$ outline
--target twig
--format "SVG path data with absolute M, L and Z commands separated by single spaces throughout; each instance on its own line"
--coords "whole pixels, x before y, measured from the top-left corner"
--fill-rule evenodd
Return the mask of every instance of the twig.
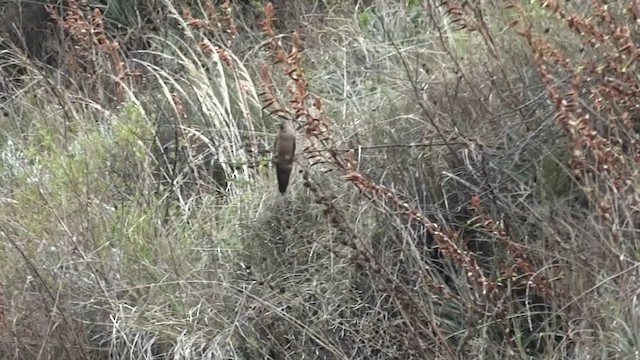
M 324 152 L 349 153 L 347 152 L 354 151 L 371 150 L 389 148 L 407 148 L 430 147 L 440 146 L 459 145 L 464 145 L 467 143 L 461 142 L 449 142 L 447 143 L 424 143 L 402 144 L 389 144 L 379 145 L 361 146 L 346 148 L 331 148 L 312 150 L 306 150 L 296 154 L 296 157 L 302 154 L 306 154 Z M 253 165 L 255 166 L 269 160 L 265 159 L 258 160 L 243 162 L 232 162 L 222 161 L 218 164 L 227 164 L 231 166 Z

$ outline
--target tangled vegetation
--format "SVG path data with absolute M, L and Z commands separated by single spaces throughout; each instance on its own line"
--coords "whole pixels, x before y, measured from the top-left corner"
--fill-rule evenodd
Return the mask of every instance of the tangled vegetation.
M 12 0 L 0 2 L 0 359 L 636 359 L 640 351 L 640 188 L 640 4 L 636 1 L 453 1 L 348 1 L 76 0 L 33 2 Z M 286 195 L 278 193 L 271 149 L 280 121 L 294 121 L 297 127 L 297 160 Z

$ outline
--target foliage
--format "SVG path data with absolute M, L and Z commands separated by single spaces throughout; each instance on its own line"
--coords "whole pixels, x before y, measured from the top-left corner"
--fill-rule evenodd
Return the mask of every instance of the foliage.
M 62 6 L 50 3 L 32 19 L 55 25 L 60 49 L 54 63 L 23 47 L 4 27 L 0 65 L 4 74 L 0 147 L 0 335 L 0 352 L 18 357 L 83 359 L 168 358 L 512 359 L 623 359 L 635 357 L 640 347 L 637 295 L 639 287 L 640 149 L 637 67 L 640 8 L 632 0 L 615 3 L 489 1 L 325 2 L 318 9 L 298 0 L 285 7 L 279 2 L 142 1 L 97 3 L 69 0 Z M 280 118 L 296 122 L 298 154 L 289 196 L 277 193 L 269 152 Z

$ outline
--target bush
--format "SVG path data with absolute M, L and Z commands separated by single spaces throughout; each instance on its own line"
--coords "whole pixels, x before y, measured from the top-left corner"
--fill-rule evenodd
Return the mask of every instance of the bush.
M 638 9 L 632 3 L 476 2 L 445 1 L 437 6 L 431 2 L 323 2 L 318 8 L 299 1 L 286 8 L 269 2 L 110 2 L 105 5 L 72 1 L 42 7 L 48 16 L 33 21 L 53 24 L 61 45 L 54 64 L 20 47 L 6 28 L 0 34 L 6 40 L 0 59 L 5 74 L 1 144 L 0 247 L 0 350 L 17 358 L 192 358 L 527 359 L 632 358 L 638 350 L 638 203 L 640 146 L 636 80 Z M 270 156 L 279 121 L 293 121 L 298 129 L 296 170 L 286 196 L 277 193 Z

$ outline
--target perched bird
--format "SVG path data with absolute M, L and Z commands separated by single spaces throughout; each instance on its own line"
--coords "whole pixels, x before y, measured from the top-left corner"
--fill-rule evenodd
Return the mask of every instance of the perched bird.
M 274 161 L 276 168 L 278 187 L 281 194 L 284 194 L 288 186 L 293 166 L 293 161 L 296 147 L 295 140 L 295 132 L 293 125 L 290 121 L 285 120 L 280 123 L 280 128 L 276 139 L 275 148 L 275 156 Z

